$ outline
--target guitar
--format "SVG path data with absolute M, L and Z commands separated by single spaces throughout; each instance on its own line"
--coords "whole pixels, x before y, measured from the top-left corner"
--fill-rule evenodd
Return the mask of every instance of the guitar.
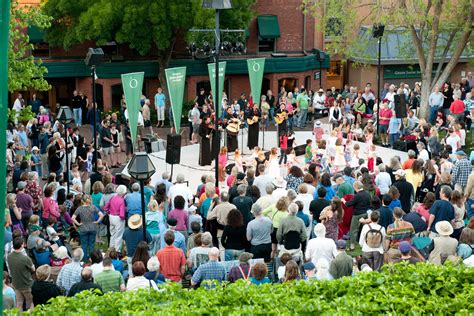
M 243 123 L 238 119 L 231 119 L 226 128 L 227 132 L 232 135 L 236 135 L 239 133 L 240 125 Z
M 281 112 L 283 113 L 277 113 L 274 118 L 278 125 L 282 124 L 284 121 L 288 119 L 288 114 L 285 112 Z
M 251 118 L 247 118 L 247 121 L 248 125 L 252 125 L 257 122 L 258 122 L 259 118 L 258 116 L 254 116 Z

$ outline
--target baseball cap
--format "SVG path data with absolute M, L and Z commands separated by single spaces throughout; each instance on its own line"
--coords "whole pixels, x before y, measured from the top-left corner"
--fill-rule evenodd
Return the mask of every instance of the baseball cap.
M 336 243 L 336 245 L 338 249 L 346 249 L 346 246 L 347 244 L 345 240 L 339 239 L 341 240 L 337 240 Z
M 315 263 L 309 262 L 308 262 L 303 265 L 303 269 L 306 271 L 314 270 L 316 268 L 314 264 Z
M 26 185 L 26 182 L 24 181 L 20 181 L 19 183 L 18 181 L 17 188 L 17 189 L 21 190 L 25 189 Z
M 465 152 L 462 150 L 460 150 L 456 152 L 456 155 L 461 156 L 467 156 Z
M 409 242 L 405 241 L 401 241 L 399 245 L 399 249 L 401 253 L 407 253 L 411 250 L 411 246 Z

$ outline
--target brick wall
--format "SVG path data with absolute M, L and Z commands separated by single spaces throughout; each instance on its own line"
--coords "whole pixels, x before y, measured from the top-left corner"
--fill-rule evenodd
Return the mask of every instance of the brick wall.
M 255 9 L 258 15 L 262 14 L 277 15 L 280 27 L 281 37 L 277 39 L 277 52 L 295 51 L 299 51 L 303 50 L 303 33 L 304 19 L 301 7 L 302 0 L 258 0 L 255 6 Z M 315 47 L 314 43 L 315 39 L 315 25 L 313 17 L 307 16 L 306 21 L 306 41 L 304 49 L 309 50 Z M 253 19 L 249 28 L 250 32 L 250 37 L 247 43 L 247 52 L 256 53 L 258 44 L 258 31 L 257 20 Z

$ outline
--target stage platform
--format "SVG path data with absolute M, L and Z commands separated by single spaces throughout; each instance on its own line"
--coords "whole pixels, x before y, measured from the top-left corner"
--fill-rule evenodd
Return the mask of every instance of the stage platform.
M 164 171 L 173 172 L 173 183 L 177 174 L 184 174 L 186 181 L 188 181 L 191 189 L 195 190 L 200 183 L 201 174 L 214 174 L 214 166 L 199 166 L 198 162 L 199 152 L 199 143 L 181 147 L 181 159 L 180 164 L 174 165 L 172 170 L 171 165 L 165 163 L 165 151 L 151 153 L 150 156 L 157 172 L 153 175 L 151 183 L 154 184 L 161 179 L 161 175 Z M 269 131 L 263 137 L 263 132 L 260 132 L 259 141 L 259 145 L 266 151 L 273 147 L 277 147 L 277 135 L 275 131 Z M 383 147 L 377 146 L 377 155 L 383 159 L 384 163 L 388 163 L 389 159 L 397 154 L 403 161 L 407 159 L 407 153 Z M 295 131 L 295 146 L 305 144 L 307 139 L 312 139 L 314 142 L 314 137 L 310 131 Z M 244 129 L 243 140 L 243 148 L 242 145 L 242 132 L 238 135 L 239 147 L 243 152 L 243 158 L 250 156 L 252 151 L 247 148 L 247 133 Z M 362 153 L 366 152 L 366 144 L 361 142 L 353 142 L 359 144 Z M 233 162 L 233 153 L 230 153 L 228 161 Z M 281 168 L 281 174 L 283 177 L 286 173 L 285 168 Z M 329 129 L 326 127 L 325 139 L 329 136 Z M 126 166 L 122 172 L 123 175 L 128 175 Z M 302 155 L 298 160 L 304 162 Z

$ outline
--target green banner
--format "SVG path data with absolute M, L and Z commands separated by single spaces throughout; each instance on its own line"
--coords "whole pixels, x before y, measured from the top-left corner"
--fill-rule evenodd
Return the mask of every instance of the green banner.
M 222 107 L 221 100 L 222 102 L 222 96 L 224 88 L 225 73 L 226 67 L 226 63 L 225 61 L 223 62 L 219 62 L 218 82 L 219 88 L 219 90 L 216 94 L 215 79 L 216 79 L 215 74 L 215 63 L 209 63 L 208 65 L 208 69 L 211 87 L 212 92 L 213 90 L 213 95 L 216 96 L 217 94 L 217 99 L 214 100 L 215 103 L 219 105 L 218 111 L 221 111 Z
M 265 58 L 258 58 L 254 59 L 248 59 L 247 62 L 248 69 L 250 82 L 251 94 L 254 103 L 260 104 L 261 90 L 263 78 L 265 62 Z
M 139 113 L 141 108 L 140 99 L 142 93 L 142 89 L 144 77 L 144 72 L 139 72 L 135 73 L 121 74 L 122 84 L 127 108 L 129 125 L 130 127 L 131 140 L 134 148 L 135 148 L 136 139 L 137 135 L 137 128 Z
M 0 159 L 0 166 L 6 166 L 6 150 L 2 150 L 6 147 L 6 139 L 5 134 L 7 130 L 8 96 L 8 58 L 9 36 L 10 6 L 10 0 L 6 0 L 0 2 L 0 119 L 0 130 L 3 134 L 0 138 Z M 5 216 L 1 215 L 0 218 L 0 244 L 2 245 L 0 248 L 0 266 L 4 267 L 5 233 Z M 3 198 L 0 199 L 0 210 L 4 211 L 6 200 L 6 181 L 0 181 L 0 194 Z M 0 179 L 6 178 L 6 168 L 0 168 Z M 3 294 L 0 302 L 0 311 L 3 311 Z
M 179 67 L 175 68 L 170 68 L 165 70 L 166 78 L 169 94 L 170 101 L 173 115 L 173 119 L 176 132 L 178 135 L 180 132 L 181 116 L 182 112 L 184 92 L 186 76 L 186 67 Z

